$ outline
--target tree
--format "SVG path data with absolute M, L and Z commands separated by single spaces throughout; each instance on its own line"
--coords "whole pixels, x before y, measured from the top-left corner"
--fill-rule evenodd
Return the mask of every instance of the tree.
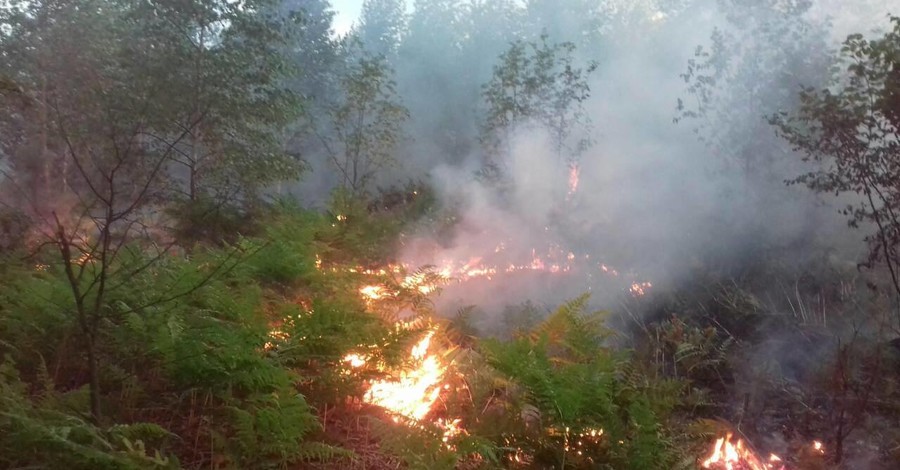
M 281 175 L 291 176 L 294 167 L 278 150 L 278 129 L 284 122 L 288 97 L 279 85 L 278 58 L 269 44 L 278 38 L 278 28 L 260 13 L 263 3 L 197 2 L 132 2 L 124 0 L 90 0 L 82 2 L 18 2 L 1 13 L 0 55 L 7 59 L 0 66 L 0 74 L 15 84 L 15 93 L 4 93 L 2 107 L 9 113 L 3 123 L 15 136 L 2 139 L 3 152 L 8 158 L 3 203 L 28 208 L 36 233 L 32 234 L 36 252 L 48 245 L 56 251 L 53 267 L 63 272 L 70 291 L 69 304 L 61 306 L 75 319 L 86 356 L 91 413 L 96 421 L 102 417 L 100 374 L 103 329 L 126 312 L 139 312 L 151 305 L 168 302 L 201 287 L 208 279 L 232 265 L 232 258 L 210 269 L 205 280 L 183 291 L 166 292 L 148 303 L 123 309 L 113 306 L 114 293 L 171 253 L 175 242 L 166 238 L 166 227 L 155 215 L 185 192 L 191 200 L 210 193 L 218 198 L 251 197 L 261 186 Z M 23 183 L 43 187 L 40 193 L 29 190 Z M 186 179 L 179 179 L 181 166 L 189 169 Z M 36 155 L 38 167 L 29 161 Z
M 398 90 L 415 119 L 409 122 L 409 131 L 417 137 L 415 151 L 420 155 L 434 158 L 433 162 L 461 162 L 471 154 L 472 124 L 475 120 L 474 107 L 477 90 L 473 90 L 470 64 L 462 58 L 460 46 L 465 39 L 465 31 L 461 26 L 461 18 L 464 13 L 462 0 L 414 0 L 414 8 L 409 19 L 406 33 L 398 50 L 396 64 Z
M 173 71 L 166 76 L 165 86 L 173 95 L 162 102 L 168 106 L 170 115 L 177 116 L 176 129 L 190 128 L 188 135 L 173 151 L 170 171 L 187 182 L 179 190 L 191 202 L 207 197 L 222 204 L 252 201 L 264 187 L 277 181 L 296 179 L 301 174 L 297 159 L 285 153 L 283 128 L 295 118 L 300 107 L 295 95 L 284 86 L 289 67 L 282 50 L 288 39 L 284 22 L 291 20 L 267 13 L 273 3 L 269 0 L 256 0 L 240 4 L 226 1 L 157 2 L 139 4 L 130 15 L 135 26 L 130 44 L 134 53 L 144 50 L 147 61 L 159 68 L 147 70 L 149 81 L 158 78 L 162 68 Z
M 595 46 L 601 38 L 602 28 L 604 20 L 602 13 L 605 2 L 598 2 L 594 0 L 526 0 L 524 21 L 530 35 L 547 34 L 554 42 L 570 42 L 580 49 Z
M 401 0 L 365 0 L 362 7 L 360 22 L 354 29 L 355 34 L 359 37 L 367 51 L 377 55 L 382 55 L 389 59 L 393 58 L 397 51 L 406 27 L 405 1 Z
M 828 48 L 826 27 L 807 18 L 810 2 L 806 0 L 792 0 L 785 2 L 774 0 L 734 0 L 718 3 L 719 11 L 725 15 L 728 28 L 717 28 L 712 32 L 709 47 L 698 46 L 682 77 L 686 84 L 687 96 L 678 99 L 676 122 L 692 122 L 696 133 L 720 158 L 720 169 L 735 171 L 745 178 L 780 181 L 786 163 L 791 162 L 790 151 L 772 132 L 765 117 L 785 109 L 792 109 L 797 103 L 796 91 L 802 83 L 819 83 L 826 76 L 831 59 Z
M 573 55 L 576 47 L 571 43 L 548 44 L 548 36 L 542 35 L 539 42 L 514 41 L 501 56 L 491 79 L 483 88 L 483 96 L 487 109 L 482 128 L 482 137 L 489 154 L 495 157 L 504 153 L 503 149 L 509 145 L 512 134 L 522 126 L 535 125 L 544 129 L 550 134 L 553 148 L 559 158 L 573 165 L 579 155 L 590 146 L 590 120 L 582 105 L 591 95 L 587 77 L 595 68 L 595 64 L 584 68 L 577 67 Z
M 329 128 L 319 134 L 331 162 L 340 175 L 342 187 L 357 197 L 365 197 L 371 181 L 383 170 L 396 164 L 395 152 L 404 137 L 403 124 L 409 117 L 409 112 L 400 102 L 393 79 L 393 72 L 382 57 L 368 57 L 364 55 L 350 64 L 341 80 L 341 97 L 329 110 Z
M 333 38 L 333 20 L 335 14 L 327 0 L 280 0 L 274 8 L 275 15 L 283 21 L 287 29 L 287 42 L 284 54 L 294 70 L 286 79 L 289 87 L 303 98 L 304 104 L 319 103 L 326 99 L 332 88 L 328 85 L 332 80 L 335 69 L 340 63 L 339 42 Z
M 784 138 L 802 155 L 804 161 L 817 164 L 814 169 L 791 180 L 791 184 L 804 184 L 814 191 L 839 195 L 846 192 L 860 197 L 843 210 L 852 227 L 875 227 L 865 238 L 870 244 L 869 263 L 883 262 L 887 267 L 894 290 L 900 300 L 900 177 L 900 49 L 900 18 L 893 17 L 894 29 L 880 38 L 867 40 L 860 34 L 849 35 L 841 50 L 841 68 L 833 77 L 829 87 L 818 88 L 808 87 L 800 95 L 800 107 L 795 113 L 780 113 L 772 120 Z M 900 327 L 900 308 L 898 308 L 898 327 Z
M 464 32 L 460 52 L 460 59 L 467 73 L 464 75 L 472 109 L 477 108 L 481 98 L 481 85 L 490 79 L 497 57 L 509 47 L 510 42 L 523 37 L 522 25 L 523 17 L 523 10 L 513 0 L 470 0 L 463 5 L 463 13 L 460 18 L 460 30 Z

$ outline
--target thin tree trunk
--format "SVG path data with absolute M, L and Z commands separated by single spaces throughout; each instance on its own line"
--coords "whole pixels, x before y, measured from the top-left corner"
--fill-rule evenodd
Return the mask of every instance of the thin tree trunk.
M 87 340 L 87 352 L 88 358 L 89 380 L 90 410 L 93 419 L 97 425 L 102 418 L 102 413 L 100 403 L 101 389 L 99 377 L 99 360 L 97 356 L 96 345 L 96 340 L 93 334 L 86 334 Z

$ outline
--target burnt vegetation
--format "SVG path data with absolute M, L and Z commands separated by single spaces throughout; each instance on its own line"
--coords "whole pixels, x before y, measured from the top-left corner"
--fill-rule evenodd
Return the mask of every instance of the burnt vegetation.
M 881 29 L 837 37 L 815 2 L 803 0 L 602 0 L 415 0 L 364 0 L 361 17 L 348 31 L 337 31 L 334 7 L 324 0 L 9 0 L 0 3 L 0 468 L 420 469 L 895 469 L 900 464 L 900 19 L 880 10 Z M 733 463 L 709 453 L 740 441 Z

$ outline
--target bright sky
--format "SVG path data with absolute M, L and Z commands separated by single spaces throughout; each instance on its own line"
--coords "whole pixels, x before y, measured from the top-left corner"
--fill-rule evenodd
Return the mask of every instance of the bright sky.
M 363 0 L 331 0 L 332 7 L 336 13 L 334 23 L 334 29 L 337 34 L 343 34 L 347 32 L 358 18 L 360 13 Z

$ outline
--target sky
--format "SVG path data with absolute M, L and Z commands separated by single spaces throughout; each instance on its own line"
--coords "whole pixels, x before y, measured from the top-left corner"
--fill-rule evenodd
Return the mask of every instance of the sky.
M 814 12 L 835 17 L 835 32 L 838 37 L 842 37 L 852 31 L 852 27 L 858 26 L 860 17 L 883 20 L 885 10 L 895 14 L 900 14 L 900 0 L 854 0 L 850 3 L 843 0 L 816 0 Z M 353 24 L 359 17 L 362 5 L 364 0 L 330 0 L 335 13 L 334 29 L 336 34 L 340 35 L 349 31 Z M 409 8 L 412 2 L 410 1 L 407 6 Z
M 348 31 L 359 16 L 363 0 L 330 0 L 336 14 L 334 24 L 334 29 L 337 34 L 342 34 Z

